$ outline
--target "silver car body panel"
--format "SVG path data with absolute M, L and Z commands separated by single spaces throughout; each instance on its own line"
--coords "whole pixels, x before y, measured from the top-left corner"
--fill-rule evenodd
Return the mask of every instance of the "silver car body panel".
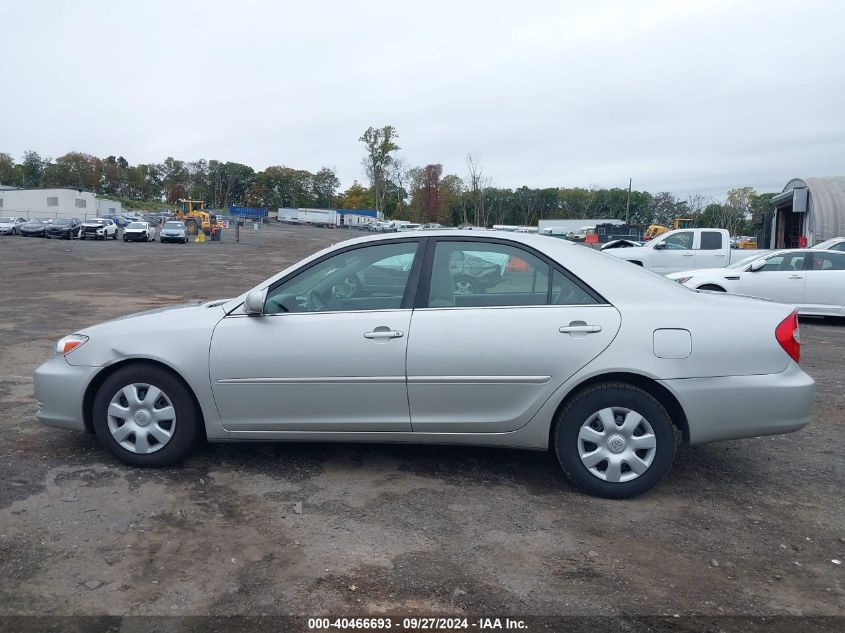
M 64 357 L 50 360 L 35 372 L 39 419 L 50 425 L 82 429 L 82 394 L 101 371 L 131 359 L 148 359 L 171 368 L 184 379 L 199 401 L 209 440 L 301 440 L 457 443 L 547 449 L 550 427 L 563 399 L 586 381 L 611 374 L 635 374 L 655 381 L 674 394 L 684 411 L 692 443 L 784 432 L 805 426 L 811 415 L 815 384 L 776 343 L 773 330 L 790 313 L 788 306 L 742 297 L 698 293 L 622 260 L 545 236 L 475 231 L 467 239 L 496 239 L 542 252 L 603 295 L 605 305 L 486 308 L 440 308 L 246 316 L 241 308 L 246 293 L 231 300 L 143 313 L 80 330 L 90 340 Z M 250 290 L 262 290 L 335 249 L 407 237 L 407 233 L 358 238 L 321 251 Z M 655 348 L 655 330 L 689 331 L 688 344 Z M 402 337 L 378 341 L 363 338 L 363 333 L 380 325 L 404 332 Z M 559 329 L 575 321 L 600 326 L 601 330 L 577 338 Z M 417 240 L 453 236 L 455 232 L 433 231 L 412 236 Z

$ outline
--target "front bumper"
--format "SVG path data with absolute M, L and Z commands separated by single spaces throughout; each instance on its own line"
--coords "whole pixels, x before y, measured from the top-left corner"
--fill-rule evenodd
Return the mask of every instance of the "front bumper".
M 127 241 L 145 241 L 149 239 L 146 233 L 133 233 L 124 231 L 123 238 Z
M 34 376 L 34 390 L 38 408 L 36 416 L 39 421 L 48 426 L 81 431 L 85 431 L 83 408 L 84 393 L 91 380 L 101 368 L 85 366 L 72 366 L 62 357 L 57 356 L 49 360 L 36 369 Z
M 814 380 L 800 369 L 796 363 L 792 362 L 784 372 L 776 374 L 664 380 L 660 382 L 676 396 L 685 412 L 689 429 L 689 443 L 693 444 L 787 433 L 801 429 L 811 421 L 816 388 Z

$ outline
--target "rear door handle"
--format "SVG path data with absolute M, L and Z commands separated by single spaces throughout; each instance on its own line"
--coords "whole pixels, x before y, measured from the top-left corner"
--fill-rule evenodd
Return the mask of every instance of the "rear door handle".
M 799 280 L 804 278 L 800 275 L 793 275 L 788 278 L 789 279 L 797 279 Z
M 595 325 L 570 325 L 558 328 L 560 333 L 596 333 L 602 330 L 601 326 Z
M 404 337 L 404 332 L 396 330 L 384 329 L 377 328 L 373 331 L 364 333 L 364 337 L 368 339 L 389 339 Z
M 690 254 L 685 253 L 681 255 L 685 257 L 691 257 L 695 254 L 689 253 Z

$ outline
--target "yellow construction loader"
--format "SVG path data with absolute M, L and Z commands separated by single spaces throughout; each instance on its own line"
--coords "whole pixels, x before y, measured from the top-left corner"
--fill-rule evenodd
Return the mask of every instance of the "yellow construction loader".
M 216 215 L 210 214 L 205 210 L 205 202 L 198 200 L 179 199 L 180 208 L 176 210 L 175 216 L 184 222 L 190 235 L 197 235 L 200 231 L 209 236 L 212 232 L 212 227 L 217 226 L 217 219 Z

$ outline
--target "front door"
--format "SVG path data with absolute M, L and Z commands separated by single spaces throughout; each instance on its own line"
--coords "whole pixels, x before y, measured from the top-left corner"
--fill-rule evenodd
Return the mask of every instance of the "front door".
M 510 431 L 523 427 L 560 385 L 609 346 L 620 326 L 619 312 L 567 274 L 550 266 L 548 262 L 521 248 L 493 241 L 439 238 L 434 249 L 427 291 L 422 286 L 417 308 L 413 313 L 407 360 L 408 392 L 414 432 L 461 433 Z
M 210 352 L 210 374 L 215 400 L 225 428 L 231 431 L 407 431 L 411 430 L 405 375 L 405 357 L 410 327 L 413 286 L 412 275 L 419 239 L 353 248 L 319 261 L 268 289 L 264 315 L 233 314 L 223 319 L 213 333 Z
M 806 275 L 804 271 L 806 252 L 788 252 L 774 254 L 766 257 L 766 264 L 760 269 L 753 271 L 749 269 L 740 274 L 740 294 L 768 299 L 797 306 L 803 303 Z
M 651 269 L 657 273 L 665 274 L 695 269 L 694 231 L 678 231 L 655 240 L 655 247 L 662 247 L 656 249 L 650 258 Z

